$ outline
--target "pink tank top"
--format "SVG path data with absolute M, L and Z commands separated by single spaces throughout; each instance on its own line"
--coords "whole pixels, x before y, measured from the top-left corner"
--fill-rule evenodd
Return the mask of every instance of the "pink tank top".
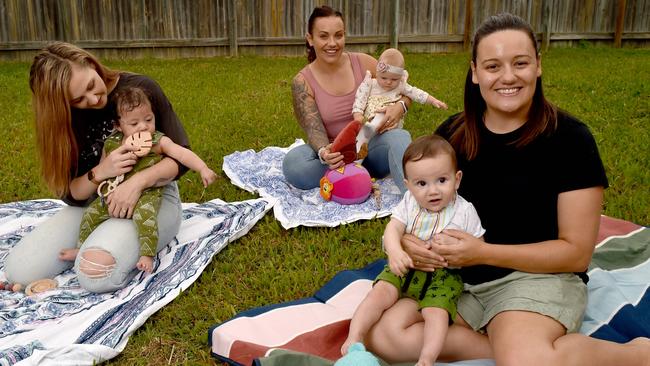
M 355 88 L 348 94 L 337 96 L 330 94 L 319 85 L 308 66 L 304 67 L 300 72 L 309 84 L 314 94 L 316 104 L 330 141 L 332 141 L 338 134 L 352 119 L 352 108 L 356 94 L 356 90 L 362 81 L 366 71 L 362 69 L 358 55 L 359 54 L 348 52 L 353 71 L 355 82 Z

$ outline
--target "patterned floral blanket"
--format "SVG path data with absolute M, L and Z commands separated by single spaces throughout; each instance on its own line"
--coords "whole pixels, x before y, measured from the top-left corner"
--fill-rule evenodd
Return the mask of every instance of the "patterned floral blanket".
M 302 226 L 317 226 L 332 227 L 360 220 L 388 216 L 401 198 L 399 190 L 390 177 L 375 181 L 380 193 L 377 199 L 372 196 L 363 203 L 352 205 L 342 205 L 332 201 L 326 201 L 320 196 L 318 188 L 310 190 L 303 190 L 293 187 L 286 181 L 282 172 L 282 162 L 287 152 L 293 147 L 304 144 L 303 140 L 298 140 L 288 148 L 268 147 L 258 152 L 251 150 L 240 152 L 238 151 L 224 157 L 223 170 L 235 185 L 250 192 L 256 193 L 274 203 L 273 211 L 276 218 L 282 225 L 286 229 Z
M 129 337 L 147 318 L 176 297 L 193 283 L 215 255 L 229 243 L 246 234 L 270 208 L 270 204 L 262 199 L 231 203 L 215 200 L 197 205 L 183 204 L 183 221 L 177 238 L 158 254 L 159 266 L 153 274 L 138 274 L 126 288 L 113 293 L 95 294 L 81 290 L 72 269 L 56 277 L 59 287 L 55 290 L 32 296 L 0 290 L 0 365 L 6 366 L 18 363 L 32 365 L 92 365 L 116 356 L 124 349 Z M 65 205 L 56 200 L 34 200 L 0 205 L 0 280 L 4 280 L 4 261 L 10 249 L 19 241 L 21 237 Z

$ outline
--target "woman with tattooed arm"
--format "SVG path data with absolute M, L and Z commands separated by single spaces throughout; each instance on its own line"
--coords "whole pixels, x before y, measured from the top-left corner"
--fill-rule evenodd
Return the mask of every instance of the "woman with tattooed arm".
M 309 19 L 306 40 L 309 64 L 298 73 L 293 80 L 292 89 L 294 112 L 300 125 L 307 135 L 308 143 L 290 150 L 283 161 L 283 172 L 288 182 L 297 188 L 304 189 L 316 188 L 327 169 L 335 169 L 344 165 L 342 153 L 330 151 L 331 143 L 339 133 L 352 119 L 352 109 L 357 89 L 368 69 L 374 77 L 377 62 L 372 56 L 360 53 L 345 52 L 345 27 L 343 17 L 341 13 L 327 6 L 322 6 L 314 9 Z M 371 139 L 368 145 L 368 155 L 362 163 L 372 177 L 382 178 L 390 174 L 401 191 L 405 191 L 401 161 L 404 152 L 412 138 L 406 130 L 395 128 L 412 101 L 404 96 L 400 102 L 386 108 L 384 122 L 377 135 Z

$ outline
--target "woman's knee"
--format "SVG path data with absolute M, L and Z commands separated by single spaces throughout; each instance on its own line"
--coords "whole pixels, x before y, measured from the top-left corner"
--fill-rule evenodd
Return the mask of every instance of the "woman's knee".
M 79 253 L 76 264 L 76 271 L 80 287 L 88 291 L 95 293 L 102 293 L 114 291 L 125 287 L 135 274 L 135 262 L 131 265 L 125 266 L 123 262 L 126 259 L 116 259 L 115 255 L 106 250 L 99 248 L 90 247 L 83 250 Z
M 327 167 L 320 163 L 310 146 L 303 145 L 289 151 L 283 160 L 282 168 L 285 179 L 293 186 L 300 189 L 310 189 L 318 187 L 320 179 L 323 175 Z
M 79 258 L 77 271 L 78 275 L 82 275 L 90 279 L 101 279 L 110 277 L 115 269 L 116 263 L 115 259 L 111 253 L 103 249 L 95 248 L 89 248 L 79 253 Z

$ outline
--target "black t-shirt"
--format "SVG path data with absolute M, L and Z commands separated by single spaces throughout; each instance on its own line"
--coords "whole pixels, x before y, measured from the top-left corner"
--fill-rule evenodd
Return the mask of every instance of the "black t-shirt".
M 121 73 L 117 85 L 108 97 L 109 102 L 104 109 L 80 109 L 72 108 L 72 126 L 78 146 L 78 169 L 71 169 L 70 176 L 74 178 L 85 174 L 99 163 L 105 139 L 111 134 L 117 117 L 115 105 L 111 101 L 112 96 L 116 91 L 126 87 L 139 87 L 147 92 L 153 109 L 156 121 L 156 130 L 161 131 L 173 141 L 182 146 L 189 148 L 189 141 L 186 133 L 178 117 L 175 113 L 171 104 L 158 84 L 150 78 L 143 75 L 127 73 Z M 68 204 L 75 206 L 85 206 L 95 199 L 95 195 L 84 201 L 75 200 L 69 192 L 66 197 L 61 198 Z M 179 164 L 179 177 L 189 169 Z
M 486 232 L 484 236 L 486 243 L 517 244 L 532 243 L 558 239 L 557 207 L 558 195 L 563 192 L 597 186 L 608 187 L 607 177 L 594 138 L 585 124 L 562 112 L 558 112 L 558 129 L 549 136 L 541 136 L 526 146 L 518 148 L 511 143 L 521 135 L 521 128 L 506 134 L 494 134 L 481 123 L 480 130 L 480 143 L 477 157 L 471 162 L 458 153 L 458 165 L 464 173 L 458 193 L 475 206 Z M 464 282 L 471 284 L 483 283 L 500 278 L 512 272 L 512 269 L 483 265 L 462 268 L 461 272 Z M 436 133 L 449 140 L 451 123 L 456 116 L 452 116 L 437 129 Z

